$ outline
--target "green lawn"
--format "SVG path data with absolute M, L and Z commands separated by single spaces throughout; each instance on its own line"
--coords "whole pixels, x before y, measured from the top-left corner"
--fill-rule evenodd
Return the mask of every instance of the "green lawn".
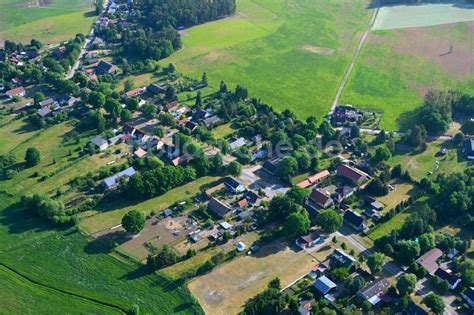
M 326 115 L 344 73 L 350 61 L 361 34 L 368 22 L 372 10 L 366 10 L 369 0 L 238 0 L 238 13 L 233 17 L 199 26 L 186 30 L 188 34 L 183 36 L 184 49 L 162 62 L 163 66 L 173 61 L 177 66 L 178 70 L 197 78 L 206 70 L 211 85 L 218 87 L 220 81 L 224 80 L 231 88 L 238 84 L 246 86 L 252 95 L 263 100 L 278 110 L 292 109 L 301 119 L 313 114 L 319 117 Z
M 202 311 L 181 283 L 172 282 L 162 275 L 148 273 L 140 265 L 115 259 L 99 244 L 90 241 L 75 228 L 57 228 L 43 222 L 17 206 L 21 194 L 39 191 L 52 192 L 56 189 L 67 187 L 68 180 L 80 175 L 84 175 L 84 169 L 91 170 L 102 165 L 111 157 L 102 157 L 98 155 L 77 161 L 78 153 L 74 150 L 89 138 L 84 138 L 81 144 L 64 140 L 64 136 L 72 129 L 66 122 L 44 130 L 26 138 L 9 125 L 0 127 L 0 138 L 8 137 L 10 142 L 17 145 L 9 145 L 20 163 L 28 147 L 37 147 L 41 153 L 42 159 L 39 165 L 19 172 L 12 180 L 0 181 L 0 262 L 31 281 L 26 283 L 0 273 L 0 293 L 2 297 L 2 311 L 15 306 L 14 312 L 25 314 L 52 313 L 98 313 L 102 314 L 110 313 L 109 308 L 104 308 L 100 305 L 110 305 L 124 311 L 134 304 L 138 304 L 143 314 L 172 313 L 190 314 Z M 35 172 L 53 175 L 42 182 L 36 177 L 30 176 Z M 69 293 L 63 297 L 58 291 Z M 32 286 L 30 282 L 39 283 L 39 286 Z M 52 291 L 42 288 L 49 287 Z M 9 294 L 3 294 L 4 289 Z
M 403 114 L 411 111 L 422 104 L 424 94 L 430 89 L 445 89 L 454 88 L 473 93 L 474 89 L 474 76 L 462 61 L 474 58 L 472 44 L 469 40 L 472 27 L 467 23 L 459 23 L 452 25 L 400 30 L 373 31 L 366 42 L 361 54 L 342 96 L 341 103 L 348 103 L 358 107 L 376 110 L 384 113 L 381 123 L 382 129 L 397 130 L 404 127 Z M 450 45 L 454 46 L 452 54 L 440 56 L 449 50 Z
M 23 0 L 0 0 L 0 38 L 27 43 L 33 38 L 40 40 L 45 44 L 52 44 L 72 38 L 75 34 L 80 32 L 87 34 L 95 17 L 91 12 L 93 9 L 92 0 L 66 0 L 44 1 L 51 3 L 46 6 L 38 6 L 33 4 L 39 1 Z
M 2 309 L 0 313 L 9 314 L 50 314 L 57 313 L 66 314 L 73 310 L 77 313 L 88 314 L 122 314 L 119 310 L 96 303 L 80 298 L 69 295 L 44 287 L 35 284 L 6 268 L 0 265 L 0 290 L 2 298 Z
M 124 204 L 124 201 L 119 201 L 108 204 L 101 209 L 100 210 L 104 212 L 99 212 L 95 215 L 82 220 L 80 223 L 80 228 L 87 233 L 92 234 L 105 230 L 121 223 L 122 217 L 129 211 L 133 209 L 141 211 L 147 215 L 153 210 L 161 211 L 178 201 L 192 197 L 198 193 L 202 187 L 218 180 L 220 178 L 218 177 L 205 176 L 195 181 L 174 189 L 164 194 L 164 195 L 153 198 L 140 203 L 132 203 Z

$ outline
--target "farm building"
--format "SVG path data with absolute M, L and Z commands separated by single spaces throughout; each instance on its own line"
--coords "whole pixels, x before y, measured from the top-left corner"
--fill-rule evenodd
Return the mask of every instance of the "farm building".
M 355 185 L 359 185 L 365 182 L 369 177 L 366 173 L 356 168 L 351 167 L 346 165 L 340 165 L 337 170 L 337 174 L 338 176 L 346 179 L 353 183 Z
M 108 142 L 106 139 L 100 136 L 97 137 L 91 140 L 91 143 L 95 145 L 100 151 L 104 151 L 105 150 L 109 147 Z
M 230 206 L 215 198 L 212 198 L 208 203 L 208 209 L 215 214 L 220 217 L 223 218 L 227 217 L 231 212 L 231 208 Z

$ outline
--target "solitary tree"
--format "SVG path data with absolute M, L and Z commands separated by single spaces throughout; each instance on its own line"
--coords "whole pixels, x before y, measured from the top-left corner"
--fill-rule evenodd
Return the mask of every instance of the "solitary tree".
M 307 214 L 306 210 L 302 210 L 303 213 L 299 212 L 291 213 L 285 221 L 283 227 L 283 231 L 288 238 L 294 238 L 307 233 L 310 226 L 310 221 Z
M 400 295 L 403 296 L 409 294 L 414 291 L 417 280 L 417 279 L 416 275 L 412 274 L 403 274 L 398 280 L 396 286 Z
M 37 148 L 31 147 L 29 148 L 28 148 L 26 152 L 25 157 L 26 166 L 28 167 L 32 167 L 37 165 L 40 161 L 40 153 Z
M 122 219 L 122 225 L 125 230 L 130 233 L 134 234 L 138 234 L 144 227 L 145 221 L 145 217 L 143 213 L 139 211 L 135 210 L 130 210 Z
M 339 214 L 333 210 L 325 210 L 318 215 L 316 219 L 316 224 L 322 228 L 324 232 L 328 233 L 332 233 L 339 229 L 342 225 L 343 220 L 342 215 Z
M 445 308 L 445 305 L 441 297 L 433 293 L 428 294 L 424 299 L 424 303 L 436 314 L 442 314 Z
M 373 274 L 377 273 L 381 271 L 384 263 L 385 255 L 381 253 L 377 252 L 367 258 L 367 264 L 370 269 L 372 274 Z
M 240 163 L 236 161 L 233 161 L 228 165 L 227 170 L 230 175 L 236 176 L 240 176 L 242 172 L 242 167 Z

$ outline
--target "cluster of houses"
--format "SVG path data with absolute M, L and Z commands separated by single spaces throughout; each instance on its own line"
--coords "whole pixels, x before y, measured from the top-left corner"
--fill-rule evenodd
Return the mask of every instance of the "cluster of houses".
M 330 114 L 328 118 L 331 123 L 335 126 L 347 126 L 356 125 L 360 123 L 363 118 L 363 112 L 352 107 L 352 105 L 346 105 L 344 106 L 340 106 L 336 107 L 334 111 Z
M 54 98 L 50 97 L 40 102 L 39 103 L 39 108 L 37 111 L 38 116 L 42 118 L 47 118 L 58 114 L 63 111 L 73 111 L 74 107 L 78 101 L 78 99 L 74 97 L 67 94 L 62 94 Z
M 455 290 L 461 282 L 461 279 L 455 275 L 455 274 L 449 267 L 449 261 L 444 263 L 440 265 L 439 262 L 444 255 L 442 251 L 437 248 L 433 248 L 418 258 L 416 261 L 417 264 L 425 269 L 430 276 L 436 276 L 443 280 L 445 280 L 449 283 L 450 289 Z

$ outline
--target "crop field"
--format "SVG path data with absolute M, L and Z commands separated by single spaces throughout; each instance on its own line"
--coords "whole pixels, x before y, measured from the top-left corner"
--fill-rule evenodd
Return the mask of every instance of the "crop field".
M 465 3 L 465 1 L 455 1 L 451 3 L 429 3 L 418 5 L 400 5 L 386 6 L 381 8 L 373 27 L 374 30 L 395 29 L 401 28 L 416 27 L 430 26 L 453 23 L 470 21 L 474 21 L 474 5 Z
M 276 242 L 264 247 L 253 256 L 243 256 L 233 260 L 217 268 L 210 273 L 196 279 L 189 283 L 189 288 L 197 297 L 201 305 L 207 314 L 237 314 L 241 310 L 241 306 L 250 298 L 264 290 L 269 282 L 275 277 L 279 277 L 283 288 L 308 272 L 314 264 L 313 259 L 309 254 L 304 251 L 295 252 L 284 244 Z
M 36 314 L 69 313 L 73 308 L 77 313 L 98 314 L 122 314 L 119 310 L 76 297 L 67 295 L 41 286 L 36 285 L 23 278 L 10 270 L 0 265 L 0 290 L 2 298 L 2 309 L 1 313 L 10 314 L 16 313 L 27 314 L 33 314 L 32 309 Z
M 278 110 L 292 109 L 301 119 L 311 115 L 322 117 L 327 114 L 345 71 L 350 62 L 361 34 L 368 24 L 372 10 L 367 9 L 369 1 L 365 0 L 237 0 L 238 11 L 235 16 L 202 25 L 183 31 L 184 48 L 169 58 L 162 61 L 163 66 L 174 61 L 179 71 L 198 78 L 206 70 L 211 86 L 217 87 L 222 79 L 232 88 L 238 83 L 247 87 L 252 95 L 261 99 Z
M 71 38 L 77 33 L 81 32 L 87 34 L 94 19 L 92 0 L 17 0 L 0 0 L 0 42 L 7 39 L 19 42 L 28 43 L 32 38 L 36 38 L 45 44 L 54 44 Z
M 474 30 L 474 22 L 466 22 L 436 26 L 393 30 L 373 31 L 367 40 L 352 74 L 341 98 L 341 103 L 348 103 L 357 107 L 366 108 L 383 112 L 381 127 L 390 130 L 398 130 L 404 127 L 406 114 L 422 104 L 424 96 L 429 89 L 457 89 L 474 94 L 474 52 L 472 48 L 472 34 Z

